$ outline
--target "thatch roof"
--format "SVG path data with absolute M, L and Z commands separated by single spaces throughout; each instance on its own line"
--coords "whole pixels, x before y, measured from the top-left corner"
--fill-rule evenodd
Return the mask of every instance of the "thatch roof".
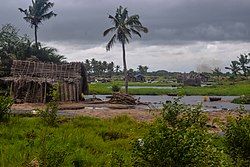
M 20 99 L 25 102 L 45 102 L 48 91 L 48 87 L 58 83 L 60 83 L 60 89 L 61 101 L 79 101 L 81 94 L 84 93 L 84 94 L 88 93 L 88 89 L 87 76 L 85 68 L 82 63 L 67 63 L 59 64 L 38 62 L 32 61 L 28 61 L 14 60 L 11 68 L 11 72 L 10 76 L 1 78 L 0 79 L 1 80 L 10 85 L 10 92 L 14 97 L 16 99 Z

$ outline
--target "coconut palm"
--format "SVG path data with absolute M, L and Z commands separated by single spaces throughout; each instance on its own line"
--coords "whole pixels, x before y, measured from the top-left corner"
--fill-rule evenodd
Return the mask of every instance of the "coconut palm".
M 139 65 L 138 68 L 137 68 L 140 74 L 144 74 L 145 75 L 147 73 L 148 67 L 146 66 Z
M 124 73 L 125 81 L 125 88 L 127 94 L 128 92 L 128 85 L 127 68 L 126 59 L 125 44 L 129 44 L 129 38 L 132 38 L 132 34 L 134 34 L 140 37 L 141 37 L 140 31 L 147 33 L 148 29 L 142 25 L 140 21 L 139 20 L 139 15 L 135 15 L 129 16 L 128 13 L 127 9 L 120 6 L 117 10 L 115 16 L 108 15 L 110 16 L 108 18 L 112 20 L 112 22 L 113 26 L 104 31 L 103 35 L 105 36 L 110 33 L 113 32 L 112 36 L 106 47 L 106 51 L 110 51 L 117 39 L 122 44 L 123 56 Z
M 26 17 L 22 17 L 29 23 L 30 23 L 32 29 L 34 26 L 35 34 L 35 45 L 38 50 L 38 47 L 37 32 L 39 24 L 43 23 L 41 22 L 47 20 L 57 15 L 53 11 L 49 11 L 54 5 L 55 4 L 48 1 L 50 0 L 32 0 L 32 5 L 28 7 L 30 8 L 23 10 L 25 9 L 19 8 L 19 10 L 26 15 L 24 16 Z
M 243 71 L 243 75 L 246 76 L 247 76 L 248 72 L 248 67 L 246 66 L 250 63 L 250 59 L 248 59 L 248 55 L 246 54 L 241 54 L 239 58 L 238 56 L 239 61 L 238 61 L 242 71 Z
M 233 75 L 233 76 L 237 76 L 237 74 L 238 74 L 240 69 L 239 64 L 239 62 L 237 61 L 231 61 L 230 67 L 225 67 L 225 69 L 231 70 Z
M 115 65 L 115 70 L 116 74 L 118 74 L 120 70 L 120 66 L 118 64 L 116 67 Z

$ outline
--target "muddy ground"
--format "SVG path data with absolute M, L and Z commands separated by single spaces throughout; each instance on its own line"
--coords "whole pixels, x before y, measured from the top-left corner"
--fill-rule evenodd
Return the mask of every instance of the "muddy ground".
M 160 110 L 153 110 L 144 105 L 133 106 L 127 105 L 115 104 L 101 103 L 97 104 L 83 103 L 61 103 L 59 106 L 59 114 L 62 115 L 74 117 L 75 116 L 87 116 L 101 118 L 110 118 L 122 115 L 126 115 L 130 116 L 139 121 L 152 121 L 160 114 Z M 22 114 L 23 113 L 32 113 L 32 111 L 34 111 L 38 109 L 42 109 L 46 108 L 46 104 L 25 103 L 23 104 L 15 104 L 11 107 L 15 114 L 16 113 Z M 230 115 L 236 115 L 238 114 L 234 111 L 222 110 L 220 111 L 216 110 L 216 111 L 205 112 L 208 114 L 209 122 L 214 125 L 213 121 L 215 118 L 219 118 L 222 122 L 226 122 L 227 116 Z

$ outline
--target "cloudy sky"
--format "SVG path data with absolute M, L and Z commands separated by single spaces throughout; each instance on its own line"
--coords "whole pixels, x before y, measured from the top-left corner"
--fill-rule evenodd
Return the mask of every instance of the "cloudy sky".
M 99 60 L 113 61 L 117 64 L 122 65 L 122 56 L 121 47 L 118 42 L 110 52 L 105 52 L 105 45 L 110 38 L 102 37 L 102 32 L 107 28 L 111 26 L 111 22 L 107 18 L 109 14 L 113 15 L 116 8 L 120 5 L 128 8 L 130 15 L 139 13 L 141 22 L 149 29 L 149 33 L 144 35 L 141 39 L 135 37 L 127 47 L 127 59 L 129 68 L 135 68 L 139 65 L 147 65 L 152 70 L 162 69 L 170 71 L 179 71 L 202 70 L 218 67 L 223 68 L 242 53 L 248 53 L 250 49 L 250 0 L 50 0 L 56 4 L 53 9 L 58 15 L 40 26 L 39 33 L 39 40 L 49 46 L 56 47 L 60 53 L 66 56 L 68 61 L 83 61 L 87 59 L 95 58 Z M 29 35 L 33 38 L 33 31 L 26 22 L 22 19 L 22 15 L 17 9 L 18 7 L 25 8 L 31 3 L 31 0 L 0 0 L 0 25 L 11 23 L 20 29 L 20 33 L 25 33 Z

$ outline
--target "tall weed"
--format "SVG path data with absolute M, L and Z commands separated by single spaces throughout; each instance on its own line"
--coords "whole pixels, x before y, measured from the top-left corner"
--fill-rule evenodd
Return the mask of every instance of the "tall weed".
M 9 120 L 9 118 L 11 111 L 11 106 L 13 105 L 13 101 L 10 97 L 6 97 L 0 96 L 0 122 L 4 122 Z
M 41 118 L 44 122 L 46 124 L 49 126 L 57 126 L 58 114 L 58 108 L 59 104 L 58 103 L 60 95 L 59 92 L 59 84 L 56 84 L 53 88 L 51 92 L 50 93 L 50 97 L 51 95 L 52 99 L 47 105 L 45 109 L 46 110 L 39 110 L 39 114 Z

